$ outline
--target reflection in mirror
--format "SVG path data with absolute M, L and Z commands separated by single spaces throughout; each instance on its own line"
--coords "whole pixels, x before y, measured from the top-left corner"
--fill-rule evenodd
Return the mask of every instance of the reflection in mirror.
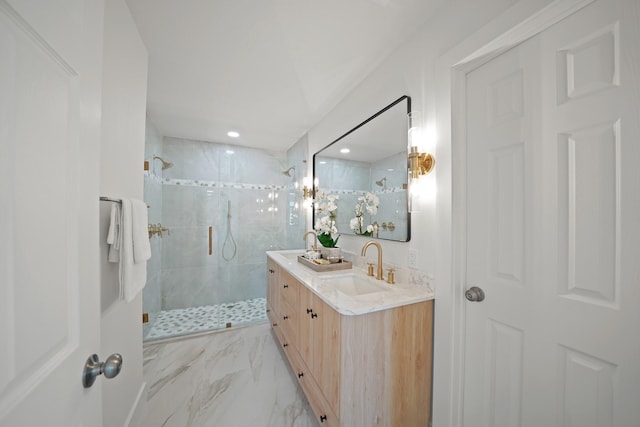
M 322 206 L 322 199 L 328 196 L 338 196 L 335 218 L 338 234 L 351 234 L 398 241 L 408 241 L 410 237 L 410 218 L 408 210 L 408 181 L 407 166 L 408 126 L 407 115 L 411 110 L 411 99 L 404 95 L 321 150 L 313 155 L 314 180 L 317 184 L 316 206 Z M 314 211 L 314 225 L 322 214 Z

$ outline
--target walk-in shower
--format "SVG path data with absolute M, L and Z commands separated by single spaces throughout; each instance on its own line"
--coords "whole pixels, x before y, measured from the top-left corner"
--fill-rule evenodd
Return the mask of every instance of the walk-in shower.
M 143 301 L 144 311 L 149 313 L 150 322 L 145 327 L 145 340 L 154 340 L 250 323 L 265 320 L 266 274 L 266 251 L 285 248 L 285 232 L 294 204 L 288 202 L 287 192 L 292 190 L 293 180 L 282 172 L 282 164 L 286 164 L 286 153 L 276 154 L 257 149 L 165 137 L 155 151 L 162 155 L 163 166 L 162 171 L 148 171 L 145 177 L 145 200 L 149 206 L 149 221 L 170 229 L 171 234 L 151 239 L 153 255 L 148 265 L 148 279 Z M 171 168 L 164 168 L 165 159 L 171 159 Z

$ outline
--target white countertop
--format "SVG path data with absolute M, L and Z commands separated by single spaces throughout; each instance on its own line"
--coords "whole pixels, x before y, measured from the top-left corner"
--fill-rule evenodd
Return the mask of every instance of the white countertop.
M 384 280 L 377 280 L 373 277 L 367 276 L 365 272 L 356 268 L 327 272 L 316 272 L 297 261 L 297 256 L 303 254 L 304 250 L 283 250 L 279 251 L 267 251 L 268 256 L 334 309 L 344 315 L 358 315 L 406 305 L 433 299 L 434 295 L 431 289 L 406 283 L 389 284 Z M 332 277 L 337 280 L 349 275 L 357 275 L 358 279 L 369 282 L 383 291 L 353 296 L 348 295 L 332 287 L 331 282 Z

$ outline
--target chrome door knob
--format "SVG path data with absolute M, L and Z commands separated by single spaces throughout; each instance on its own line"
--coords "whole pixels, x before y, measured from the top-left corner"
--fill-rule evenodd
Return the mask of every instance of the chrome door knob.
M 478 287 L 474 286 L 465 291 L 465 297 L 468 301 L 475 302 L 480 302 L 484 300 L 485 299 L 485 295 L 482 289 Z
M 92 386 L 97 376 L 103 374 L 107 378 L 115 378 L 120 372 L 122 367 L 123 359 L 121 355 L 117 353 L 114 353 L 107 358 L 105 362 L 100 362 L 97 354 L 91 355 L 87 360 L 84 367 L 82 379 L 84 388 L 88 388 Z

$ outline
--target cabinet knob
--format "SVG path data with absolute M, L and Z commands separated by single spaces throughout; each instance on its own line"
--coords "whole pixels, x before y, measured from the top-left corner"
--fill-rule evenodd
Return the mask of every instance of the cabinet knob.
M 286 348 L 288 345 L 288 343 L 284 343 L 283 346 L 284 347 Z
M 268 272 L 272 274 L 275 273 L 275 270 L 271 269 L 267 270 L 270 271 Z
M 306 309 L 307 314 L 309 314 L 313 312 L 313 310 L 309 308 Z
M 284 288 L 288 288 L 290 286 L 288 284 L 284 284 L 283 286 Z
M 320 418 L 320 422 L 323 423 L 327 420 L 327 416 L 325 415 L 321 415 Z
M 289 317 L 288 316 L 284 316 L 283 318 L 284 320 L 288 320 Z
M 272 325 L 273 327 L 277 327 L 277 323 L 273 323 Z
M 318 314 L 317 316 L 317 313 L 311 313 L 311 318 L 317 318 Z
M 303 374 L 305 373 L 301 372 L 299 374 L 298 372 L 298 377 L 301 378 L 305 375 Z

